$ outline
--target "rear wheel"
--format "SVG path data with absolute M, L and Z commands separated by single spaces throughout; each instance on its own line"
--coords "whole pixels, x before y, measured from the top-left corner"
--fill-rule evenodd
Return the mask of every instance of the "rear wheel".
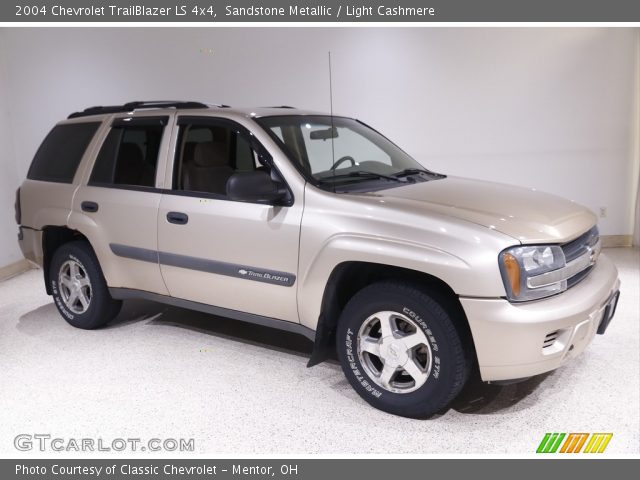
M 373 406 L 384 411 L 398 415 L 416 418 L 426 418 L 445 408 L 461 390 L 466 380 L 468 368 L 461 336 L 449 315 L 434 299 L 420 289 L 408 284 L 396 282 L 382 282 L 365 287 L 349 301 L 340 318 L 337 333 L 337 352 L 345 375 L 359 395 Z
M 86 329 L 93 329 L 102 326 L 110 321 L 119 313 L 122 302 L 113 299 L 110 295 L 96 256 L 89 244 L 83 241 L 74 241 L 62 245 L 54 253 L 49 271 L 49 279 L 56 307 L 67 322 L 76 327 Z

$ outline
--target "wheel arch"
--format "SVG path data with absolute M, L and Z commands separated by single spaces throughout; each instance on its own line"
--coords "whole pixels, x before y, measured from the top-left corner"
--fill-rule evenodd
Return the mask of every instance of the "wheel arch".
M 61 246 L 72 241 L 81 240 L 85 241 L 91 246 L 89 239 L 79 231 L 63 226 L 47 225 L 42 228 L 42 247 L 43 261 L 42 266 L 45 286 L 47 295 L 52 295 L 52 290 L 49 280 L 51 261 L 56 250 Z
M 465 349 L 469 352 L 469 357 L 475 362 L 477 358 L 470 328 L 466 315 L 457 295 L 449 285 L 439 278 L 427 273 L 402 267 L 384 264 L 358 261 L 348 261 L 336 265 L 332 271 L 325 286 L 318 321 L 312 355 L 307 366 L 315 366 L 330 357 L 335 345 L 335 335 L 340 315 L 350 298 L 363 288 L 374 283 L 387 280 L 402 281 L 418 287 L 430 296 L 448 312 L 461 333 Z

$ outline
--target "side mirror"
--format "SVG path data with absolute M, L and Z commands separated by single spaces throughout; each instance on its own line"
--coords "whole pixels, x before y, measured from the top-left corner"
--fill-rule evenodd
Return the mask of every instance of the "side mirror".
M 259 170 L 248 172 L 239 172 L 232 175 L 227 182 L 226 189 L 227 195 L 230 200 L 260 203 L 275 204 L 284 204 L 289 197 L 289 191 L 285 188 L 283 184 L 272 179 L 268 172 Z

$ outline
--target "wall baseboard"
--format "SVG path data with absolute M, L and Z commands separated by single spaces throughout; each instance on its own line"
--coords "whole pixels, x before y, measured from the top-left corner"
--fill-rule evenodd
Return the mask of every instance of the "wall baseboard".
M 608 248 L 617 247 L 632 247 L 632 235 L 601 235 L 602 247 Z
M 0 267 L 0 281 L 3 281 L 28 270 L 34 267 L 30 264 L 27 260 L 23 258 L 13 263 L 3 267 Z

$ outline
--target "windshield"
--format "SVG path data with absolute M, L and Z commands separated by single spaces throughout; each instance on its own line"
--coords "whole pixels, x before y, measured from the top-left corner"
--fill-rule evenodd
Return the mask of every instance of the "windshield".
M 353 183 L 376 179 L 397 180 L 392 177 L 414 170 L 425 171 L 423 167 L 390 141 L 374 130 L 355 120 L 341 117 L 319 116 L 275 116 L 256 119 L 258 123 L 276 137 L 283 149 L 305 174 L 313 178 L 318 184 L 337 183 Z

